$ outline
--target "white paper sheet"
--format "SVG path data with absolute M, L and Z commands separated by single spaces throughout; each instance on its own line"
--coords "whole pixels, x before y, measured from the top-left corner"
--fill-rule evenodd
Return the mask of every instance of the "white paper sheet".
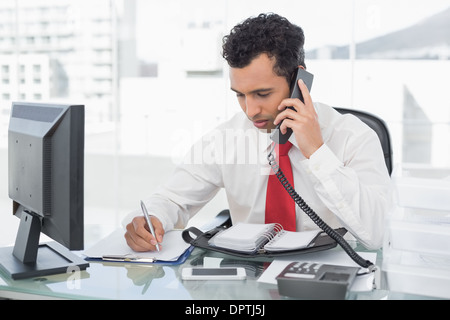
M 176 261 L 191 245 L 187 243 L 181 238 L 182 230 L 173 230 L 165 233 L 161 247 L 162 247 L 161 251 L 137 252 L 133 251 L 126 243 L 124 236 L 124 229 L 119 228 L 106 237 L 82 253 L 89 258 L 101 258 L 106 255 L 129 256 L 133 256 L 141 258 L 153 259 L 163 261 Z

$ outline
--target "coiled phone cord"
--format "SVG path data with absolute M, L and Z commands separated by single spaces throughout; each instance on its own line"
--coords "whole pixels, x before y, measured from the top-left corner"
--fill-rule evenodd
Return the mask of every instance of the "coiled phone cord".
M 287 179 L 284 174 L 281 170 L 273 154 L 274 149 L 276 144 L 275 143 L 272 149 L 269 153 L 267 158 L 272 169 L 278 179 L 282 184 L 291 197 L 296 203 L 311 219 L 315 224 L 334 240 L 338 243 L 349 256 L 359 265 L 364 268 L 374 269 L 375 267 L 371 261 L 363 259 L 349 244 L 343 237 L 327 224 L 310 208 L 299 194 L 295 190 Z

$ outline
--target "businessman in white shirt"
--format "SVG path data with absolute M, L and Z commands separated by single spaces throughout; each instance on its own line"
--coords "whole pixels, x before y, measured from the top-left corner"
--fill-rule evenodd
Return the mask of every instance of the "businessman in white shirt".
M 304 35 L 302 29 L 276 14 L 261 14 L 236 25 L 223 40 L 223 55 L 229 65 L 231 90 L 235 92 L 242 111 L 206 135 L 194 145 L 182 164 L 178 166 L 170 179 L 145 201 L 155 230 L 156 240 L 150 233 L 143 216 L 137 215 L 128 222 L 125 235 L 128 246 L 137 251 L 155 250 L 155 244 L 163 242 L 164 232 L 177 227 L 184 227 L 191 218 L 224 187 L 233 224 L 240 222 L 265 223 L 266 190 L 271 169 L 266 159 L 272 143 L 269 134 L 282 121 L 281 132 L 285 133 L 288 127 L 294 130 L 288 141 L 293 145 L 288 153 L 292 168 L 294 188 L 310 207 L 332 228 L 344 227 L 367 248 L 374 249 L 382 247 L 384 219 L 392 204 L 391 180 L 388 173 L 379 139 L 375 132 L 355 117 L 350 115 L 342 115 L 329 106 L 313 101 L 306 86 L 301 80 L 297 83 L 304 97 L 304 103 L 297 99 L 289 99 L 291 78 L 298 68 L 306 68 L 304 60 Z M 295 222 L 297 231 L 309 230 L 318 228 L 311 219 L 296 205 Z M 286 109 L 289 105 L 296 110 Z

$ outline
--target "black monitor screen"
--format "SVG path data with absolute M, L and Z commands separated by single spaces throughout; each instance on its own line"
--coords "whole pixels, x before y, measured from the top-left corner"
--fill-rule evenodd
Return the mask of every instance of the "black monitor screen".
M 85 111 L 83 105 L 46 104 L 30 103 L 13 103 L 11 113 L 8 134 L 9 197 L 13 200 L 13 214 L 21 219 L 17 236 L 10 263 L 2 261 L 2 266 L 14 277 L 25 277 L 63 271 L 61 266 L 56 269 L 52 266 L 41 272 L 39 251 L 44 251 L 39 244 L 40 231 L 60 244 L 52 244 L 51 249 L 45 248 L 45 252 L 56 250 L 55 257 L 63 251 L 83 249 L 84 243 L 84 129 Z M 73 256 L 63 258 L 62 263 L 67 260 L 71 266 Z M 49 266 L 48 261 L 42 262 Z M 55 260 L 55 265 L 61 264 Z

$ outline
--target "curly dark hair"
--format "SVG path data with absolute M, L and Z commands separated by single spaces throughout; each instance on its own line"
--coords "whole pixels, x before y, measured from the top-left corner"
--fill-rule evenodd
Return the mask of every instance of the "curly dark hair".
M 289 83 L 294 72 L 300 64 L 306 68 L 304 61 L 305 53 L 303 48 L 305 39 L 303 31 L 300 27 L 291 23 L 285 18 L 273 13 L 267 14 L 261 14 L 256 17 L 251 17 L 234 27 L 229 34 L 223 38 L 222 55 L 228 63 L 230 67 L 237 68 L 242 68 L 248 66 L 252 60 L 262 53 L 266 53 L 270 57 L 275 57 L 276 61 L 274 68 L 274 72 L 279 76 L 284 76 Z

